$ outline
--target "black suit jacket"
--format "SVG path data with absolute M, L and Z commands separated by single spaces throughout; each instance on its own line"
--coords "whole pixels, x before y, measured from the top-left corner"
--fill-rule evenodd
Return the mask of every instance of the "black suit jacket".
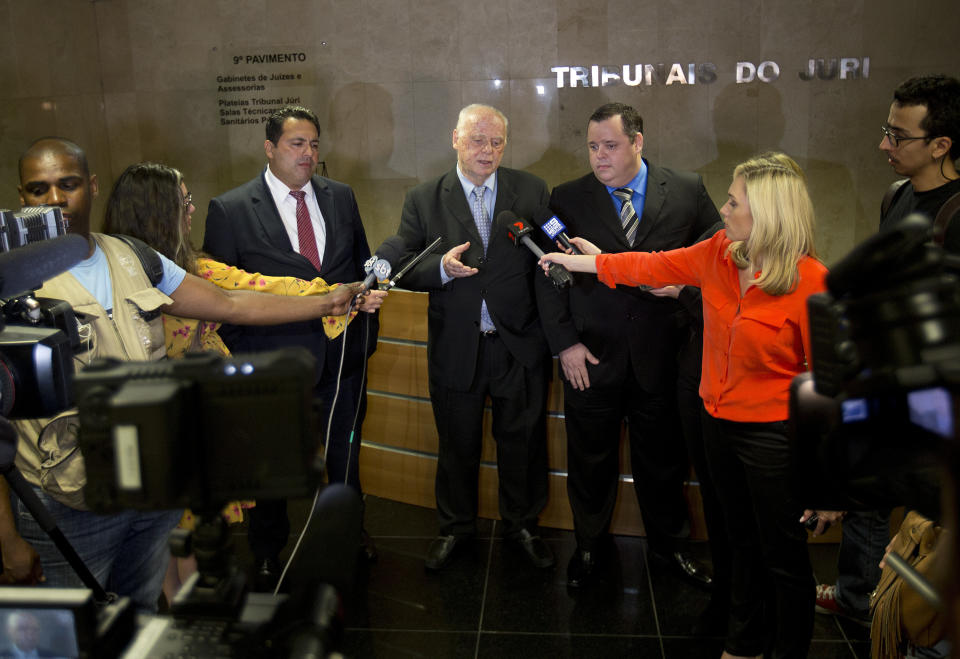
M 611 289 L 597 280 L 596 276 L 579 274 L 564 300 L 564 312 L 551 322 L 545 321 L 545 329 L 552 352 L 557 353 L 581 341 L 601 361 L 597 366 L 587 364 L 591 386 L 606 386 L 621 382 L 631 364 L 644 390 L 654 392 L 672 390 L 676 380 L 666 377 L 674 370 L 680 335 L 678 328 L 680 306 L 675 299 L 656 297 L 636 287 L 622 286 Z M 700 175 L 657 167 L 647 162 L 648 172 L 646 196 L 635 247 L 629 247 L 613 202 L 605 187 L 592 173 L 556 187 L 551 195 L 550 206 L 566 226 L 568 235 L 585 237 L 607 253 L 630 251 L 662 251 L 688 246 L 721 218 L 705 189 Z
M 558 314 L 560 298 L 552 283 L 537 266 L 537 259 L 526 246 L 514 246 L 505 228 L 498 225 L 495 218 L 506 209 L 529 221 L 537 210 L 545 207 L 548 200 L 547 186 L 542 179 L 522 171 L 500 167 L 497 171 L 497 192 L 488 249 L 484 257 L 481 239 L 456 169 L 410 190 L 405 199 L 399 232 L 411 254 L 417 253 L 438 236 L 444 237 L 442 243 L 401 280 L 402 287 L 429 292 L 428 331 L 428 361 L 431 378 L 453 389 L 468 390 L 473 380 L 480 337 L 480 299 L 486 299 L 488 309 L 503 342 L 514 357 L 528 369 L 544 364 L 549 355 L 540 320 L 541 311 L 552 307 Z M 480 270 L 475 276 L 454 279 L 443 286 L 440 272 L 442 256 L 451 248 L 468 241 L 471 247 L 460 257 L 464 263 Z M 544 248 L 546 241 L 532 235 Z
M 308 280 L 321 276 L 328 284 L 358 281 L 364 278 L 363 264 L 371 255 L 353 191 L 348 185 L 318 176 L 313 177 L 312 182 L 326 229 L 325 251 L 321 256 L 321 270 L 317 270 L 309 260 L 293 249 L 263 174 L 258 177 L 211 200 L 208 210 L 203 249 L 216 259 L 248 271 L 274 276 L 293 276 Z M 254 352 L 299 345 L 308 348 L 317 359 L 317 381 L 327 360 L 338 358 L 341 340 L 327 341 L 321 318 L 310 321 L 271 326 L 223 326 L 219 332 L 232 352 Z M 348 353 L 343 369 L 350 370 L 363 366 L 363 323 L 369 323 L 368 355 L 376 348 L 378 324 L 376 317 L 361 313 L 348 329 Z

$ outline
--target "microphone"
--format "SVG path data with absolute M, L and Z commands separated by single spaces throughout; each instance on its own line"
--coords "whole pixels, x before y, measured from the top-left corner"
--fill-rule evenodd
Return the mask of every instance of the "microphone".
M 572 253 L 579 255 L 583 253 L 576 246 L 572 244 L 566 232 L 566 227 L 553 212 L 546 208 L 539 210 L 534 216 L 533 221 L 554 241 L 558 241 L 562 244 L 564 248 L 572 250 Z
M 389 262 L 385 259 L 374 256 L 367 260 L 364 265 L 364 269 L 367 275 L 363 282 L 363 292 L 367 292 L 380 280 L 389 278 L 392 268 Z
M 396 286 L 396 283 L 411 269 L 424 258 L 443 240 L 443 236 L 439 236 L 415 257 L 406 264 L 403 267 L 389 282 L 387 286 L 388 290 Z
M 497 217 L 497 223 L 504 226 L 515 246 L 519 246 L 521 242 L 540 259 L 545 254 L 528 235 L 534 230 L 527 222 L 510 211 L 502 211 Z M 558 288 L 569 287 L 573 282 L 572 276 L 565 267 L 551 262 L 548 275 Z
M 81 236 L 72 234 L 28 244 L 0 254 L 0 298 L 8 298 L 40 287 L 44 281 L 67 270 L 86 258 L 89 252 L 89 243 Z
M 389 279 L 394 264 L 399 262 L 405 252 L 405 242 L 398 236 L 394 235 L 386 239 L 368 260 L 364 263 L 364 270 L 368 277 L 363 281 L 364 293 L 376 285 L 377 281 Z
M 343 624 L 343 603 L 352 601 L 356 582 L 357 550 L 361 539 L 362 502 L 354 489 L 340 482 L 325 487 L 316 500 L 305 530 L 302 544 L 293 558 L 289 571 L 292 586 L 289 598 L 279 606 L 264 631 L 277 647 L 289 647 L 289 652 L 282 655 L 292 657 L 325 657 L 336 648 Z

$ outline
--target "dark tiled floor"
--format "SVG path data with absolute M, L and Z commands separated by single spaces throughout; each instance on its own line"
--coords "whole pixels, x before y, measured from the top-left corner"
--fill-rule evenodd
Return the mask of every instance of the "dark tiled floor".
M 423 557 L 436 532 L 435 511 L 368 496 L 366 504 L 366 528 L 376 542 L 380 557 L 373 566 L 361 566 L 356 592 L 347 603 L 347 626 L 342 649 L 346 657 L 387 659 L 416 657 L 435 658 L 475 657 L 536 659 L 644 657 L 670 659 L 718 659 L 722 649 L 722 639 L 693 637 L 690 630 L 707 602 L 707 596 L 647 558 L 643 538 L 616 537 L 615 546 L 620 561 L 613 561 L 597 587 L 574 597 L 565 585 L 565 567 L 576 545 L 571 532 L 543 529 L 543 536 L 557 557 L 557 568 L 543 571 L 530 568 L 512 546 L 500 540 L 496 522 L 481 520 L 477 541 L 451 566 L 437 575 L 424 572 Z M 867 629 L 817 614 L 810 657 L 816 659 L 869 659 L 869 637 Z M 820 581 L 829 582 L 835 577 L 836 544 L 810 545 L 815 573 Z M 307 504 L 291 501 L 291 523 L 296 531 L 306 515 Z M 245 540 L 238 535 L 236 543 L 242 561 L 245 555 Z M 706 546 L 695 548 L 706 562 Z

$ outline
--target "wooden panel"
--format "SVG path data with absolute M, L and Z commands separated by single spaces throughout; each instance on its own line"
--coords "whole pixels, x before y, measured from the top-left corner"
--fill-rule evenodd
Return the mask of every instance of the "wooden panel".
M 399 344 L 380 340 L 373 356 L 368 362 L 368 389 L 429 399 L 429 386 L 427 368 L 426 345 Z
M 377 496 L 402 502 L 431 508 L 435 508 L 434 484 L 436 469 L 436 458 L 398 452 L 369 446 L 364 443 L 361 448 L 360 459 L 360 477 L 365 492 Z
M 430 400 L 390 396 L 373 392 L 368 394 L 368 407 L 362 435 L 366 441 L 384 446 L 436 455 L 438 448 L 438 438 Z M 549 416 L 547 420 L 548 469 L 565 472 L 567 451 L 563 418 Z M 496 446 L 491 434 L 492 412 L 488 409 L 484 415 L 482 461 L 496 463 Z
M 431 405 L 428 399 L 402 398 L 368 393 L 368 407 L 363 429 L 363 440 L 381 445 L 436 455 L 438 448 L 438 438 Z
M 428 294 L 397 289 L 390 292 L 381 309 L 380 316 L 380 326 L 379 337 L 400 339 L 427 342 L 427 316 Z
M 389 340 L 380 340 L 373 356 L 368 363 L 368 389 L 389 393 L 429 398 L 429 385 L 426 346 L 418 344 L 399 343 Z M 556 358 L 554 361 L 554 378 L 548 387 L 548 411 L 555 414 L 563 414 L 563 387 L 557 376 Z

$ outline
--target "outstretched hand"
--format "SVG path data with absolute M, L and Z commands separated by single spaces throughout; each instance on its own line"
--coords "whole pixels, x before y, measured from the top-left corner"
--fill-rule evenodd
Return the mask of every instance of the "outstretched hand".
M 366 296 L 363 292 L 364 288 L 362 281 L 338 285 L 325 295 L 328 308 L 324 310 L 324 315 L 334 316 L 346 314 L 351 310 L 351 304 L 356 297 L 356 307 L 363 305 L 366 300 Z
M 460 260 L 463 253 L 470 247 L 470 242 L 468 241 L 460 245 L 455 246 L 445 253 L 442 259 L 443 268 L 447 275 L 454 278 L 460 278 L 472 276 L 478 273 L 478 269 L 467 266 Z

